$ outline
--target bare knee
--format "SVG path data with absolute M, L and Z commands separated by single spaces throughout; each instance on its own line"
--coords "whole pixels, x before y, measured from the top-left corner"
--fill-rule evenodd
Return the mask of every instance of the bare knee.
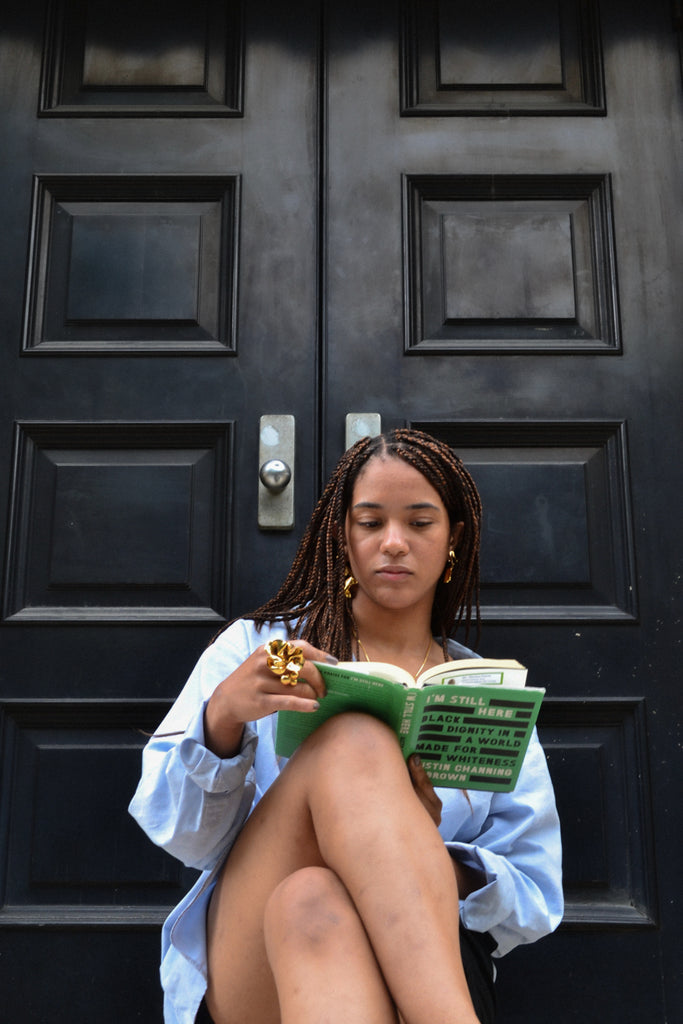
M 328 760 L 332 766 L 342 764 L 346 767 L 362 763 L 365 773 L 371 763 L 378 770 L 390 770 L 394 767 L 402 764 L 403 759 L 397 739 L 391 728 L 373 716 L 359 712 L 347 712 L 330 719 L 311 735 L 302 749 L 310 756 Z
M 335 873 L 325 867 L 307 867 L 295 871 L 276 887 L 267 903 L 264 918 L 265 941 L 269 956 L 279 956 L 285 948 L 298 958 L 332 954 L 340 948 L 356 926 L 355 911 L 347 892 Z

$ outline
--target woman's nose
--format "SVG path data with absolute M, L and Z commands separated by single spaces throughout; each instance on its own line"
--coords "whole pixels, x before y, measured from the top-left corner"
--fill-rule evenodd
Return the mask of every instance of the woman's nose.
M 407 549 L 407 543 L 405 533 L 399 524 L 387 524 L 382 539 L 382 550 L 390 554 L 395 554 L 403 552 Z

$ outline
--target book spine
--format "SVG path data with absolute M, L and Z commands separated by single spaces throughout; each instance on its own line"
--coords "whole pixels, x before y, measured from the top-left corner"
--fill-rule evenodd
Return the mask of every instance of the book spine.
M 415 716 L 414 713 L 419 692 L 415 690 L 407 690 L 405 696 L 402 714 L 398 730 L 398 738 L 402 750 L 413 749 L 417 738 L 413 736 L 413 722 L 416 721 L 416 729 L 419 729 L 419 716 Z

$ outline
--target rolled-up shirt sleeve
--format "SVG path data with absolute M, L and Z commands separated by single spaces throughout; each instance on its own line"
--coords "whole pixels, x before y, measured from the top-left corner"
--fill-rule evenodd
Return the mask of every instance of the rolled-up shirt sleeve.
M 204 732 L 204 712 L 211 694 L 220 681 L 229 675 L 251 651 L 239 623 L 232 627 L 232 635 L 204 653 L 171 711 L 144 749 L 141 779 L 128 809 L 152 841 L 190 867 L 208 870 L 229 850 L 251 809 L 255 791 L 254 762 L 257 744 L 257 731 L 250 723 L 245 726 L 240 748 L 233 758 L 221 758 L 206 747 Z
M 478 835 L 470 841 L 459 841 L 457 836 L 446 844 L 452 856 L 485 877 L 484 885 L 470 894 L 461 904 L 461 917 L 464 925 L 474 931 L 488 932 L 498 944 L 493 956 L 502 956 L 517 945 L 532 942 L 554 930 L 562 920 L 563 911 L 561 837 L 554 796 L 543 750 L 535 735 L 530 745 L 517 785 L 512 793 L 492 794 L 487 816 Z
M 247 774 L 253 763 L 256 743 L 256 733 L 250 725 L 245 726 L 240 749 L 234 757 L 222 759 L 205 746 L 204 715 L 208 701 L 204 701 L 178 746 L 178 756 L 189 778 L 206 793 L 228 793 L 234 790 L 238 784 L 243 784 Z

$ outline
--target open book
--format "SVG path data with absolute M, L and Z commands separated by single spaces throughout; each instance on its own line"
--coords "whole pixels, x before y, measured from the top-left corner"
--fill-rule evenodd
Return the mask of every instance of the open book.
M 275 747 L 277 755 L 289 757 L 305 738 L 330 717 L 346 711 L 364 711 L 384 721 L 395 731 L 406 759 L 417 752 L 434 786 L 507 792 L 514 789 L 545 691 L 525 686 L 527 670 L 516 661 L 477 658 L 448 662 L 425 671 L 416 681 L 407 672 L 390 664 L 353 662 L 330 665 L 316 662 L 328 689 L 317 712 L 279 711 Z

